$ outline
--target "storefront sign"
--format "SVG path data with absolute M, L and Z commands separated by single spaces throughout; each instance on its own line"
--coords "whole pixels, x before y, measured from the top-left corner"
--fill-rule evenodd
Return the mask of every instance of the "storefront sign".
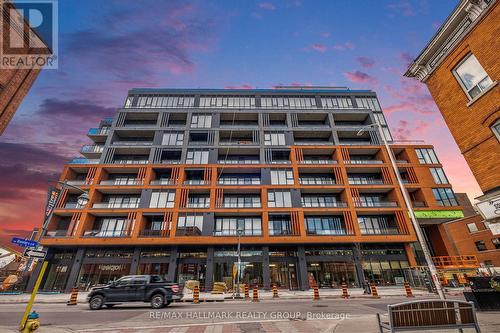
M 420 211 L 416 211 L 414 212 L 416 217 L 419 218 L 463 218 L 464 216 L 463 211 L 459 210 L 422 210 Z
M 102 271 L 118 271 L 123 269 L 123 265 L 117 265 L 107 264 L 103 264 L 98 266 L 98 269 Z
M 486 200 L 480 202 L 476 204 L 476 206 L 481 214 L 485 220 L 490 220 L 498 218 L 500 218 L 500 194 L 497 195 Z

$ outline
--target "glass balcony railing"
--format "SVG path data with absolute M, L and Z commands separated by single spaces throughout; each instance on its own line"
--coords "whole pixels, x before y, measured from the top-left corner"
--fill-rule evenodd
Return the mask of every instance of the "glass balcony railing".
M 245 159 L 242 160 L 238 159 L 233 159 L 229 158 L 227 159 L 219 159 L 217 163 L 220 164 L 259 164 L 260 162 L 260 160 L 256 159 L 255 160 Z
M 368 159 L 364 160 L 348 160 L 344 162 L 347 164 L 383 164 L 384 162 L 380 160 L 373 160 Z
M 74 185 L 76 186 L 81 185 L 79 186 L 84 185 L 88 185 L 86 180 L 66 180 L 66 183 L 70 185 Z
M 183 182 L 185 186 L 186 185 L 207 185 L 211 182 L 200 179 L 192 179 L 190 180 L 186 180 Z
M 305 159 L 303 160 L 298 162 L 298 163 L 303 164 L 337 164 L 337 161 L 332 159 Z
M 51 230 L 53 231 L 48 231 L 46 232 L 44 237 L 49 237 L 53 238 L 62 237 L 68 237 L 72 235 L 69 235 L 69 231 L 67 230 Z
M 372 207 L 375 208 L 394 207 L 398 207 L 398 203 L 396 202 L 385 201 L 371 202 L 366 202 L 360 201 L 362 202 L 357 201 L 359 202 L 355 202 L 355 206 L 358 207 L 364 207 L 368 208 Z
M 151 146 L 153 143 L 153 141 L 132 141 L 134 140 L 129 141 L 123 140 L 119 140 L 121 141 L 115 141 L 114 140 L 113 145 L 130 146 Z
M 384 181 L 381 179 L 371 179 L 365 178 L 367 179 L 349 179 L 349 184 L 354 185 L 384 185 Z
M 175 179 L 155 179 L 157 180 L 152 180 L 150 183 L 150 185 L 175 185 L 177 183 Z
M 168 237 L 170 234 L 170 230 L 166 229 L 159 230 L 149 229 L 145 229 L 140 231 L 140 236 L 143 237 Z
M 233 139 L 231 140 L 220 140 L 219 143 L 221 145 L 258 145 L 259 143 L 250 139 Z
M 90 159 L 79 157 L 73 159 L 68 163 L 71 164 L 97 164 L 99 163 L 99 159 Z
M 360 230 L 362 235 L 393 235 L 400 234 L 399 229 L 395 227 L 388 227 L 386 228 L 379 228 L 381 229 L 375 228 L 361 228 Z
M 344 229 L 325 229 L 321 230 L 307 230 L 307 234 L 310 235 L 346 235 L 348 234 L 346 230 Z
M 104 202 L 100 203 L 94 203 L 92 207 L 92 208 L 101 209 L 123 209 L 134 208 L 138 208 L 139 204 L 138 202 L 130 203 L 115 203 Z
M 335 185 L 336 183 L 335 179 L 329 179 L 305 178 L 300 178 L 299 180 L 301 185 Z
M 84 231 L 83 237 L 97 237 L 95 238 L 102 237 L 127 237 L 131 234 L 129 230 L 86 230 L 88 231 Z
M 337 202 L 328 202 L 316 201 L 302 200 L 302 207 L 309 208 L 343 208 L 347 207 L 347 203 L 343 202 L 335 201 Z
M 82 206 L 75 202 L 70 202 L 66 203 L 63 207 L 63 208 L 68 209 L 81 209 L 82 207 Z
M 201 208 L 201 209 L 205 208 L 209 208 L 210 206 L 210 204 L 206 202 L 189 202 L 186 204 L 186 208 Z
M 98 145 L 84 145 L 81 149 L 80 151 L 83 153 L 102 153 L 104 148 L 104 146 Z
M 145 159 L 141 160 L 115 160 L 114 159 L 113 164 L 148 164 L 148 159 Z
M 116 179 L 114 180 L 102 180 L 100 183 L 100 185 L 105 185 L 109 186 L 111 185 L 122 186 L 126 186 L 141 185 L 142 183 L 142 181 L 138 179 Z
M 108 135 L 109 133 L 109 128 L 105 127 L 101 128 L 91 128 L 89 129 L 87 134 L 90 135 Z

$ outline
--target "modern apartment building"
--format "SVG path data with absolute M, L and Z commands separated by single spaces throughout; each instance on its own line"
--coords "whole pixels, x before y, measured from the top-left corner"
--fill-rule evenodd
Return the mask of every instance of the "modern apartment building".
M 365 126 L 380 123 L 389 141 L 391 136 L 375 93 L 368 90 L 350 90 L 346 88 L 303 88 L 282 87 L 274 89 L 237 90 L 215 89 L 135 89 L 130 91 L 123 106 L 113 119 L 104 119 L 97 128 L 89 129 L 88 136 L 94 142 L 81 148 L 82 157 L 75 159 L 65 166 L 60 179 L 88 191 L 91 200 L 84 208 L 77 204 L 78 191 L 71 189 L 65 191 L 42 243 L 49 248 L 50 269 L 43 289 L 67 290 L 76 284 L 81 288 L 103 283 L 126 274 L 164 274 L 173 281 L 199 280 L 203 289 L 210 290 L 214 282 L 225 282 L 231 287 L 233 266 L 237 260 L 238 228 L 241 233 L 242 282 L 269 288 L 272 282 L 283 288 L 306 289 L 313 278 L 321 287 L 336 287 L 343 279 L 351 285 L 358 285 L 366 279 L 382 284 L 393 284 L 408 274 L 408 268 L 418 265 L 418 247 L 414 246 L 416 237 L 387 153 L 377 131 Z M 401 176 L 436 256 L 448 256 L 439 224 L 464 215 L 431 145 L 392 144 Z
M 462 0 L 446 20 L 408 69 L 404 76 L 413 77 L 426 84 L 445 120 L 453 136 L 472 171 L 484 194 L 478 198 L 477 208 L 485 220 L 492 222 L 500 222 L 500 138 L 500 91 L 497 83 L 500 73 L 500 64 L 498 54 L 500 47 L 500 8 L 497 0 Z M 490 224 L 496 235 L 500 234 L 500 223 Z

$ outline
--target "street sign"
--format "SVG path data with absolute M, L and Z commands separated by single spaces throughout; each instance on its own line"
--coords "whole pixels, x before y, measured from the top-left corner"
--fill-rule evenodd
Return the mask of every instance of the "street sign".
M 15 237 L 13 237 L 11 241 L 14 244 L 24 247 L 36 247 L 38 244 L 38 242 L 32 240 Z
M 47 251 L 45 250 L 30 248 L 26 248 L 24 251 L 23 256 L 27 257 L 40 259 L 44 259 L 47 253 Z

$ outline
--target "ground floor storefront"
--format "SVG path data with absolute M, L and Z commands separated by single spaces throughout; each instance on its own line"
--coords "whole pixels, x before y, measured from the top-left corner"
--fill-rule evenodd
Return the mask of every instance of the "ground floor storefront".
M 265 246 L 241 246 L 240 283 L 258 286 L 259 288 L 270 289 L 273 284 L 282 289 L 304 290 L 315 284 L 322 288 L 339 288 L 343 282 L 352 287 L 362 287 L 366 281 L 382 285 L 390 285 L 401 284 L 410 277 L 407 249 L 403 244 L 374 244 L 359 246 L 352 244 L 341 245 Z M 48 256 L 50 264 L 41 289 L 48 291 L 67 291 L 76 286 L 81 290 L 87 290 L 95 286 L 106 284 L 125 275 L 134 274 L 157 274 L 165 276 L 169 280 L 181 283 L 191 280 L 199 281 L 201 290 L 210 291 L 215 282 L 224 282 L 229 290 L 234 288 L 238 255 L 235 246 L 200 246 L 194 247 L 172 246 L 162 247 L 51 248 Z

